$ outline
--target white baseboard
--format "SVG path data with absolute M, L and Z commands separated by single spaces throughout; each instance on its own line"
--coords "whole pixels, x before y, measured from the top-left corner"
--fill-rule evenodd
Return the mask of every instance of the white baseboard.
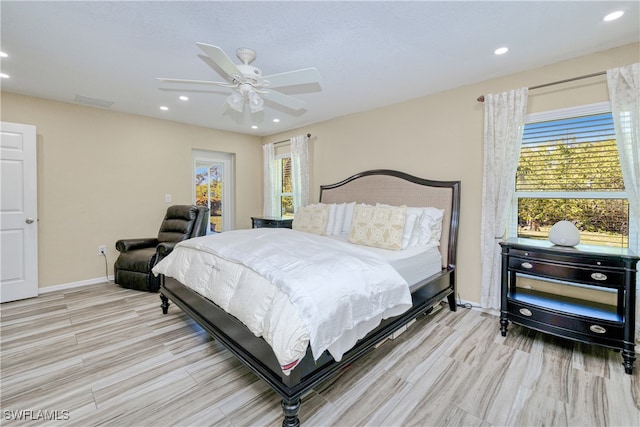
M 56 291 L 65 290 L 81 287 L 89 285 L 104 284 L 108 280 L 112 282 L 114 280 L 114 276 L 107 276 L 106 278 L 104 277 L 74 282 L 39 288 L 38 291 L 39 294 L 47 293 Z

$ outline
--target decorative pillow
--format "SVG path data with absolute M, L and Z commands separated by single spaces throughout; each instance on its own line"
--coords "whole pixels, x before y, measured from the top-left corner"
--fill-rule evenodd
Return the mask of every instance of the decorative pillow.
M 377 247 L 385 249 L 398 250 L 402 249 L 402 240 L 403 232 L 406 220 L 406 206 L 371 206 L 360 204 L 355 206 L 349 238 L 350 242 L 363 245 Z
M 406 219 L 402 238 L 401 249 L 406 249 L 409 245 L 411 237 L 412 237 L 415 224 L 418 219 L 422 215 L 424 208 L 407 207 L 406 214 Z M 392 207 L 392 205 L 377 203 L 376 206 L 381 207 Z
M 294 215 L 292 227 L 295 230 L 322 235 L 325 233 L 329 212 L 329 205 L 320 203 L 315 205 L 310 205 L 298 208 Z

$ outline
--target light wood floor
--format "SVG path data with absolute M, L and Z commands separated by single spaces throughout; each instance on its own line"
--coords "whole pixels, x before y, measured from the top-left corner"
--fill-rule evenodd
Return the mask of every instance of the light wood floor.
M 158 295 L 123 289 L 112 283 L 44 294 L 37 298 L 1 305 L 1 425 L 129 426 L 276 426 L 282 422 L 280 398 L 173 305 L 166 316 L 161 314 Z M 640 426 L 640 367 L 631 376 L 624 373 L 620 353 L 548 337 L 511 325 L 506 339 L 500 336 L 498 318 L 474 310 L 460 309 L 454 314 L 445 309 L 431 316 L 423 316 L 401 337 L 385 344 L 345 370 L 337 378 L 304 395 L 300 416 L 303 426 L 414 426 Z M 59 421 L 45 423 L 41 420 L 12 420 L 20 410 L 30 410 L 31 418 L 53 413 Z

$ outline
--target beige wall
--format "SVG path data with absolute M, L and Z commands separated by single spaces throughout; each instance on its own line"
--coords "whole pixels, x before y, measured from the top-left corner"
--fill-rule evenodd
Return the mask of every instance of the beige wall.
M 483 150 L 483 105 L 475 100 L 481 94 L 502 92 L 519 87 L 528 87 L 601 71 L 640 62 L 640 45 L 636 43 L 501 78 L 489 80 L 387 107 L 342 117 L 266 138 L 264 142 L 278 141 L 302 133 L 311 133 L 313 149 L 312 201 L 318 200 L 318 185 L 333 183 L 360 171 L 377 168 L 398 169 L 420 177 L 442 180 L 461 180 L 461 216 L 458 255 L 458 281 L 460 298 L 470 301 L 480 302 L 480 230 Z M 537 112 L 604 101 L 608 100 L 605 76 L 602 76 L 531 91 L 529 95 L 528 112 Z M 495 57 L 486 60 L 502 60 Z
M 93 108 L 6 93 L 2 93 L 1 106 L 2 121 L 36 125 L 37 130 L 39 266 L 39 288 L 96 279 L 105 276 L 105 260 L 97 255 L 97 245 L 106 244 L 109 275 L 113 275 L 113 265 L 118 253 L 113 245 L 119 238 L 155 237 L 167 207 L 173 204 L 192 204 L 191 149 L 199 149 L 235 153 L 236 208 L 235 223 L 237 228 L 250 228 L 250 216 L 262 212 L 261 138 Z M 172 203 L 165 203 L 165 194 L 172 194 Z

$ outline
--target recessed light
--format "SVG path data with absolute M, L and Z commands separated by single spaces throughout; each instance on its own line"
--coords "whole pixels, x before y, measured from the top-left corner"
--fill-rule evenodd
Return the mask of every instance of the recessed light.
M 612 21 L 617 19 L 624 15 L 624 11 L 617 11 L 609 14 L 604 17 L 603 20 L 609 22 L 607 21 Z
M 164 111 L 168 111 L 169 108 L 166 106 L 160 106 L 160 109 Z
M 276 118 L 274 118 L 273 121 L 275 123 L 279 123 L 280 121 L 280 119 Z
M 500 47 L 494 51 L 494 54 L 499 55 L 505 54 L 509 50 L 508 47 Z
M 187 101 L 190 99 L 186 96 L 183 95 L 178 98 L 183 101 Z
M 9 78 L 10 76 L 4 73 L 0 73 L 0 78 Z
M 254 129 L 258 129 L 258 126 L 256 125 L 252 125 L 251 128 Z
M 0 51 L 0 57 L 4 58 L 8 57 L 8 54 L 4 52 Z

